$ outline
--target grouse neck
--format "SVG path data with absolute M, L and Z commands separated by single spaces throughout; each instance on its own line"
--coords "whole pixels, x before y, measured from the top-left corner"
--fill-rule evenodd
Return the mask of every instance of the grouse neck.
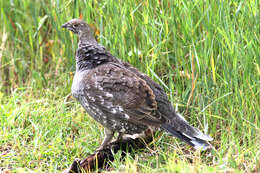
M 79 35 L 79 46 L 85 44 L 97 45 L 98 44 L 96 40 L 93 36 L 93 35 L 87 32 L 81 32 Z
M 87 42 L 81 43 L 83 42 L 79 42 L 79 45 L 76 54 L 76 70 L 79 71 L 92 69 L 98 66 L 111 61 L 114 61 L 114 57 L 107 52 L 104 47 L 98 44 L 99 43 L 94 44 Z

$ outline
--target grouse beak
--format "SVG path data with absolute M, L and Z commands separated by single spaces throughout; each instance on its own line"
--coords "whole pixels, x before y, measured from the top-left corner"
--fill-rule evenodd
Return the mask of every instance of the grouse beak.
M 61 27 L 69 30 L 73 32 L 73 33 L 77 33 L 74 28 L 73 28 L 69 22 L 66 23 L 61 26 Z
M 62 28 L 67 28 L 68 24 L 66 23 L 62 25 Z
M 73 26 L 73 22 L 69 21 L 70 22 L 67 22 L 60 26 L 63 28 L 67 29 L 76 34 L 78 34 L 78 29 Z

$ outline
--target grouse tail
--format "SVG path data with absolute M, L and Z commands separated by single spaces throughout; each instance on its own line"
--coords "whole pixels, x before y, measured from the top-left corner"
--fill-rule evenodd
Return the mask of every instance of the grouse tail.
M 171 124 L 167 123 L 161 125 L 161 128 L 166 131 L 170 133 L 172 135 L 176 137 L 190 145 L 196 149 L 205 150 L 212 147 L 211 146 L 207 141 L 211 141 L 214 139 L 209 136 L 205 134 L 204 134 L 197 129 L 188 124 L 188 123 L 181 115 L 177 114 L 176 113 L 176 117 L 172 120 Z

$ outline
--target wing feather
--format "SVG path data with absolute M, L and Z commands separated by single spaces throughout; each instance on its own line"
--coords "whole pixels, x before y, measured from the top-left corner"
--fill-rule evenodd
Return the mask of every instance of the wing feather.
M 91 73 L 86 73 L 90 76 L 86 76 L 87 82 L 90 87 L 85 88 L 85 92 L 88 97 L 93 98 L 93 104 L 98 107 L 102 108 L 103 112 L 110 112 L 119 119 L 123 119 L 128 118 L 128 121 L 139 124 L 148 125 L 158 126 L 159 127 L 162 122 L 161 117 L 156 114 L 157 104 L 154 93 L 144 80 L 139 77 L 132 72 L 124 68 L 119 67 L 108 63 L 93 69 Z

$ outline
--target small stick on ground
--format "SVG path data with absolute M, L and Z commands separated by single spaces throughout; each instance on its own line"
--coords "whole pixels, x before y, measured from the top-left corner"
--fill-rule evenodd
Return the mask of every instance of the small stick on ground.
M 109 166 L 109 161 L 113 161 L 114 159 L 114 154 L 118 152 L 119 150 L 123 151 L 121 157 L 122 158 L 124 158 L 126 154 L 124 153 L 129 152 L 133 150 L 139 149 L 146 148 L 147 144 L 148 144 L 153 141 L 153 138 L 152 133 L 150 130 L 145 133 L 145 135 L 138 137 L 134 139 L 130 137 L 125 138 L 120 141 L 116 141 L 109 144 L 108 146 L 101 150 L 95 153 L 88 156 L 83 160 L 76 158 L 73 162 L 70 167 L 63 171 L 63 173 L 80 173 L 85 171 L 86 172 L 92 171 L 101 168 L 108 168 Z

